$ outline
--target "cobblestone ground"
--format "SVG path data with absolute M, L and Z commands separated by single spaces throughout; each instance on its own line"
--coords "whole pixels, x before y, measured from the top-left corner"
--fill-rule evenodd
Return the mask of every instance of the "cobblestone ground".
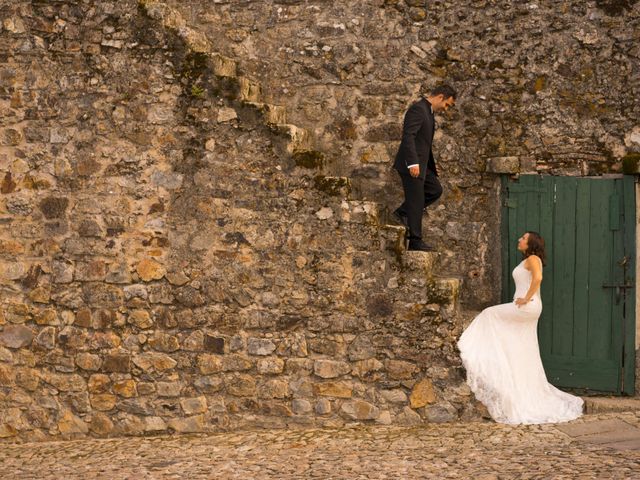
M 443 424 L 416 427 L 361 427 L 333 430 L 257 431 L 209 435 L 137 438 L 20 444 L 0 444 L 0 479 L 10 479 L 241 479 L 440 479 L 444 478 L 483 479 L 640 479 L 640 450 L 589 444 L 566 435 L 552 425 L 530 426 L 506 426 L 488 422 Z M 584 417 L 571 424 L 617 419 L 636 427 L 640 426 L 640 413 L 618 413 Z

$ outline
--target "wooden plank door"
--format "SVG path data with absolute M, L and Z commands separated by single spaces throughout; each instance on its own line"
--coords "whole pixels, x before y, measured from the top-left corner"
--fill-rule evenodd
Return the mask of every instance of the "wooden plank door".
M 545 238 L 548 258 L 541 290 L 543 310 L 538 327 L 541 354 L 549 382 L 557 386 L 614 393 L 634 393 L 634 375 L 635 290 L 630 287 L 634 284 L 635 233 L 635 204 L 633 178 L 596 178 L 558 177 L 531 175 L 503 181 L 504 204 L 503 213 L 503 301 L 512 301 L 515 287 L 510 273 L 522 258 L 516 247 L 518 238 L 527 230 L 537 231 Z

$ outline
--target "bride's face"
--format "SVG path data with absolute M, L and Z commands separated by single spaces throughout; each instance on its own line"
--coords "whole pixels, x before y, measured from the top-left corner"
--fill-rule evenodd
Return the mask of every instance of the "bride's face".
M 518 244 L 517 249 L 522 252 L 526 251 L 528 247 L 528 238 L 529 234 L 525 232 L 525 234 L 521 236 L 518 240 Z

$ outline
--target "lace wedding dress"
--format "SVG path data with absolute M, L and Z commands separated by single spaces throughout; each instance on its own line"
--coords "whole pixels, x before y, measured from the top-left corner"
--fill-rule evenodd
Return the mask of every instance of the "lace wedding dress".
M 548 383 L 541 360 L 537 336 L 537 324 L 542 308 L 539 290 L 527 305 L 519 307 L 513 302 L 487 308 L 478 315 L 463 333 L 458 343 L 462 360 L 467 372 L 467 382 L 477 399 L 484 404 L 495 421 L 510 424 L 533 424 L 562 422 L 575 419 L 582 414 L 583 400 L 560 390 Z M 524 260 L 512 272 L 516 287 L 514 298 L 524 298 L 531 284 L 532 275 L 524 266 Z

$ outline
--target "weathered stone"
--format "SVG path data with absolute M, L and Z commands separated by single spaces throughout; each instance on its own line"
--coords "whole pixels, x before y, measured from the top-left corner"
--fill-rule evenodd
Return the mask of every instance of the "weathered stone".
M 74 415 L 71 411 L 67 410 L 63 414 L 60 419 L 57 426 L 61 434 L 65 435 L 78 433 L 82 434 L 86 434 L 89 430 L 89 428 L 85 422 L 80 418 Z
M 487 164 L 486 168 L 487 172 L 499 174 L 512 174 L 520 172 L 520 161 L 519 157 L 511 157 L 495 157 L 487 159 Z
M 199 331 L 193 332 L 187 337 L 183 340 L 182 345 L 182 350 L 193 351 L 202 351 L 204 348 L 204 340 L 205 336 L 203 332 Z
M 75 356 L 75 362 L 78 367 L 84 370 L 95 371 L 99 370 L 102 363 L 102 358 L 98 355 L 87 353 L 81 353 Z
M 97 412 L 92 415 L 91 420 L 89 424 L 89 430 L 94 433 L 101 436 L 105 436 L 109 434 L 113 431 L 114 425 L 108 416 L 99 412 Z
M 355 363 L 352 369 L 352 374 L 360 378 L 366 378 L 371 376 L 377 372 L 383 370 L 384 366 L 380 361 L 374 358 L 368 359 L 355 362 Z
M 185 398 L 180 400 L 180 404 L 185 415 L 194 415 L 200 413 L 205 413 L 207 410 L 207 401 L 205 396 L 199 396 L 201 397 L 189 398 Z
M 103 371 L 107 372 L 111 372 L 128 373 L 131 368 L 131 356 L 127 354 L 112 354 L 104 356 L 104 363 L 102 367 Z M 154 359 L 152 360 L 147 360 L 152 363 L 154 360 L 159 361 L 159 360 Z M 145 360 L 140 361 L 146 365 Z M 148 370 L 144 368 L 140 367 L 146 370 Z
M 225 339 L 221 337 L 217 337 L 209 335 L 205 335 L 203 339 L 204 349 L 207 351 L 218 354 L 225 354 Z
M 29 294 L 29 299 L 35 303 L 41 303 L 45 304 L 49 303 L 50 299 L 50 289 L 43 287 L 37 287 L 32 290 Z
M 25 347 L 31 344 L 34 336 L 32 330 L 22 325 L 7 325 L 0 333 L 0 344 L 10 348 L 16 349 Z
M 67 198 L 59 197 L 47 197 L 40 202 L 39 207 L 46 219 L 53 219 L 62 218 L 66 211 L 69 202 Z
M 413 375 L 419 371 L 418 367 L 414 364 L 410 362 L 403 361 L 397 360 L 388 360 L 385 364 L 386 369 L 388 373 L 389 378 L 396 380 L 408 379 L 413 377 Z
M 398 424 L 411 426 L 414 425 L 418 425 L 422 423 L 422 419 L 418 413 L 413 410 L 408 406 L 406 406 L 401 413 L 397 415 L 396 419 Z
M 159 397 L 179 397 L 181 394 L 184 387 L 183 382 L 156 382 L 156 391 Z
M 65 392 L 80 392 L 86 389 L 85 380 L 80 375 L 74 374 L 69 375 L 52 373 L 48 372 L 43 372 L 41 375 L 42 380 L 59 390 Z
M 341 412 L 349 418 L 356 420 L 372 420 L 377 418 L 380 413 L 379 409 L 373 405 L 365 401 L 359 400 L 351 400 L 342 404 L 341 408 Z
M 41 347 L 50 350 L 55 348 L 56 342 L 56 329 L 53 327 L 46 327 L 39 332 L 35 339 L 35 343 Z
M 197 362 L 200 373 L 207 375 L 214 373 L 218 373 L 223 371 L 223 364 L 222 357 L 216 355 L 204 354 L 198 356 Z
M 110 379 L 107 375 L 101 374 L 95 374 L 91 375 L 87 384 L 87 388 L 90 393 L 103 393 L 108 391 L 110 386 Z
M 146 417 L 144 420 L 144 432 L 158 432 L 167 430 L 167 425 L 164 420 L 160 417 Z
M 36 314 L 34 318 L 36 323 L 39 325 L 60 325 L 60 321 L 56 311 L 52 309 L 46 309 Z
M 374 144 L 364 149 L 361 153 L 360 159 L 364 163 L 381 163 L 388 164 L 390 161 L 390 157 L 386 145 L 381 143 L 374 143 Z
M 90 395 L 90 402 L 92 407 L 97 410 L 102 411 L 108 411 L 114 408 L 116 403 L 116 396 L 111 394 L 104 393 L 100 394 Z
M 179 418 L 170 419 L 167 424 L 168 428 L 180 433 L 191 433 L 200 432 L 204 430 L 205 424 L 205 417 L 202 415 L 196 415 L 196 416 L 185 418 Z
M 335 378 L 344 375 L 348 374 L 351 370 L 351 365 L 345 362 L 330 360 L 316 360 L 314 363 L 314 374 L 322 378 Z
M 254 364 L 252 360 L 244 355 L 238 354 L 230 354 L 222 357 L 222 369 L 225 371 L 244 371 L 252 369 Z M 207 373 L 206 371 L 201 373 Z M 207 372 L 210 373 L 215 373 L 213 372 Z
M 307 400 L 303 399 L 293 399 L 292 402 L 292 410 L 294 414 L 301 415 L 305 415 L 311 413 L 313 408 L 311 402 Z
M 218 111 L 217 120 L 218 123 L 222 123 L 231 121 L 237 119 L 237 115 L 236 111 L 231 108 L 223 108 Z
M 415 409 L 423 407 L 436 401 L 436 395 L 431 381 L 425 378 L 420 381 L 414 385 L 412 392 L 410 396 L 410 401 L 411 407 Z
M 289 386 L 287 382 L 279 379 L 272 379 L 265 382 L 259 386 L 258 391 L 258 398 L 275 398 L 282 399 L 288 397 L 290 394 L 289 390 Z
M 153 349 L 158 350 L 164 352 L 173 352 L 177 351 L 180 347 L 179 342 L 177 337 L 163 333 L 159 331 L 156 331 L 153 336 L 149 338 L 148 343 Z
M 452 405 L 447 402 L 440 404 L 432 405 L 425 407 L 425 413 L 426 417 L 429 422 L 436 423 L 451 422 L 457 420 L 457 413 L 456 409 Z
M 136 271 L 140 277 L 143 281 L 148 282 L 154 280 L 158 280 L 162 278 L 166 273 L 164 267 L 156 261 L 149 259 L 144 259 L 138 263 L 136 267 Z
M 16 428 L 11 425 L 5 423 L 1 423 L 0 426 L 0 438 L 7 438 L 11 437 L 16 436 L 18 432 Z
M 130 378 L 125 380 L 117 381 L 113 383 L 113 392 L 120 396 L 125 398 L 129 398 L 136 397 L 138 394 L 136 387 L 136 382 Z
M 316 402 L 315 411 L 318 415 L 326 415 L 330 414 L 332 410 L 331 406 L 331 402 L 327 399 L 320 399 Z
M 256 380 L 252 376 L 244 374 L 239 374 L 230 378 L 225 382 L 227 391 L 231 395 L 241 397 L 245 397 L 254 396 L 257 392 Z
M 276 347 L 274 343 L 271 340 L 259 338 L 249 338 L 247 344 L 248 353 L 252 355 L 269 355 L 275 351 Z
M 152 318 L 148 311 L 144 310 L 135 310 L 129 314 L 128 322 L 132 324 L 141 329 L 147 329 L 152 327 L 154 323 Z
M 13 368 L 12 368 L 7 365 L 0 364 L 0 385 L 8 386 L 14 384 L 16 374 Z
M 375 357 L 375 348 L 372 343 L 370 338 L 368 336 L 360 335 L 359 334 L 349 346 L 347 352 L 350 361 L 356 361 L 369 359 Z
M 331 397 L 342 398 L 351 398 L 353 393 L 353 385 L 349 382 L 327 382 L 323 383 L 318 383 L 313 385 L 315 395 Z
M 406 403 L 408 399 L 406 394 L 403 390 L 397 389 L 391 390 L 383 390 L 380 392 L 382 397 L 388 402 L 393 403 Z
M 222 379 L 217 377 L 209 376 L 205 376 L 203 377 L 199 377 L 194 381 L 194 385 L 197 390 L 203 393 L 209 394 L 218 392 L 224 388 L 224 383 Z
M 267 358 L 259 359 L 257 363 L 257 367 L 258 373 L 263 374 L 278 374 L 282 373 L 284 369 L 285 361 L 282 359 L 275 357 L 271 357 Z
M 177 364 L 176 360 L 165 354 L 153 352 L 147 352 L 133 356 L 133 363 L 144 371 L 147 372 L 160 372 L 173 369 Z

